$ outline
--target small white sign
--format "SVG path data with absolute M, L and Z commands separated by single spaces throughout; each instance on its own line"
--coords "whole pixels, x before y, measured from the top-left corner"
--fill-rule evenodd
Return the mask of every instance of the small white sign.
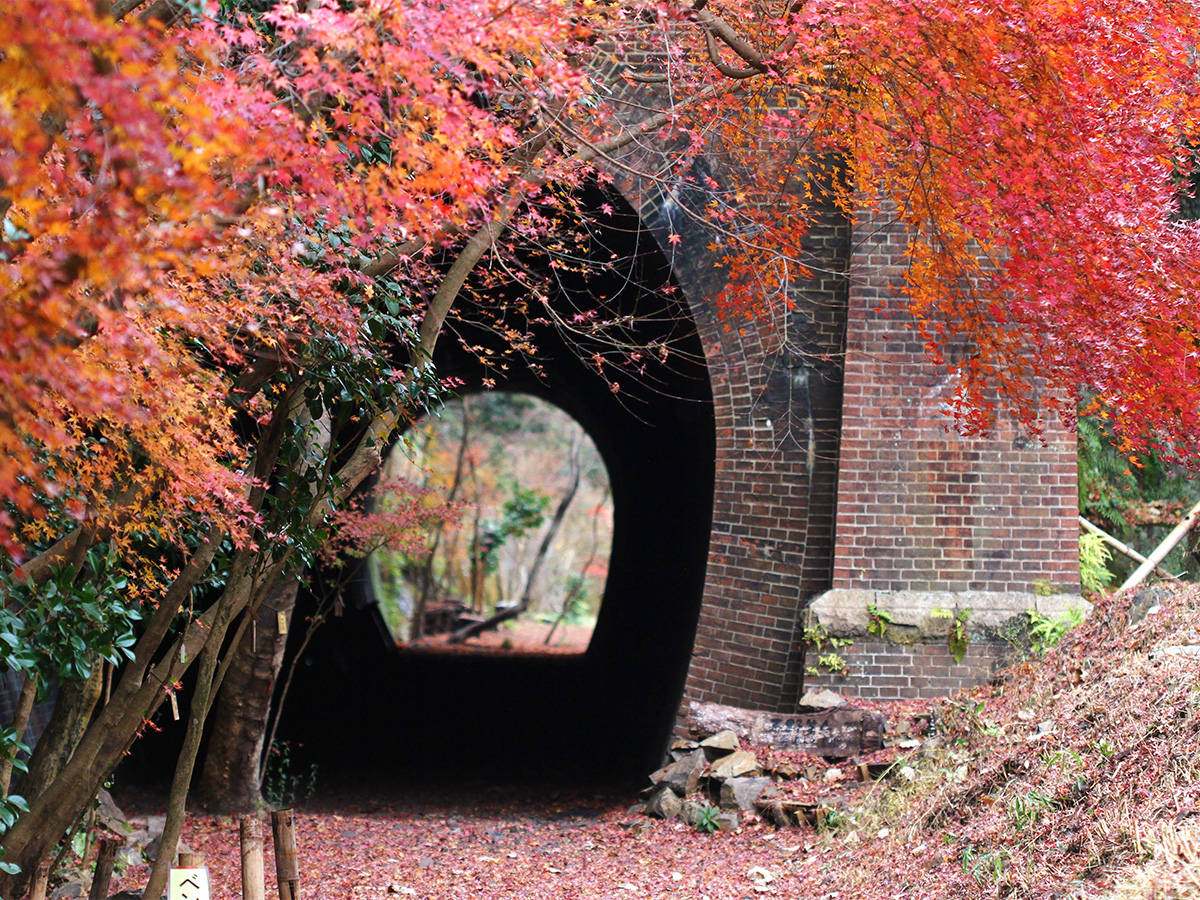
M 208 872 L 207 866 L 170 869 L 169 873 L 168 894 L 168 900 L 209 900 L 210 894 Z

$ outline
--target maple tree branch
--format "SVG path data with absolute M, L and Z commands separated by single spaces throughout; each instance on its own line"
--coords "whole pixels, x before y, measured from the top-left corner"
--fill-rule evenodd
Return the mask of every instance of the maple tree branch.
M 109 10 L 109 13 L 114 19 L 119 20 L 129 13 L 148 2 L 148 0 L 115 0 Z

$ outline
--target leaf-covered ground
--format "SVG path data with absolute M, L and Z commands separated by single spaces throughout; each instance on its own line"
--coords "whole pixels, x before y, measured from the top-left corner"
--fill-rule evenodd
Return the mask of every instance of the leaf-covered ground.
M 735 900 L 768 894 L 824 900 L 888 898 L 1200 898 L 1200 588 L 1143 594 L 1131 613 L 1130 597 L 1100 601 L 1093 617 L 1040 660 L 1020 663 L 1002 681 L 936 706 L 934 741 L 898 760 L 887 779 L 852 787 L 846 766 L 840 780 L 791 785 L 798 792 L 856 797 L 856 806 L 837 809 L 827 830 L 783 829 L 749 817 L 738 832 L 703 834 L 674 821 L 652 820 L 630 810 L 636 795 L 479 790 L 379 798 L 332 797 L 304 806 L 297 815 L 304 898 L 636 898 Z M 190 819 L 185 841 L 209 864 L 217 898 L 239 897 L 237 823 L 198 814 Z M 144 866 L 122 873 L 121 888 L 144 884 Z

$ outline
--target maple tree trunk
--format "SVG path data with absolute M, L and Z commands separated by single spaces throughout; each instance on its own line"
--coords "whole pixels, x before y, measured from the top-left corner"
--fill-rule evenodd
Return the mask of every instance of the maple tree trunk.
M 430 596 L 435 593 L 437 577 L 434 570 L 434 561 L 445 531 L 445 521 L 440 521 L 430 542 L 422 569 L 421 590 L 413 609 L 409 625 L 409 641 L 416 641 L 424 636 L 424 619 Z M 469 444 L 470 429 L 464 400 L 463 431 L 457 454 L 454 477 L 447 498 L 447 503 L 455 500 L 462 482 L 464 464 Z
M 214 695 L 227 668 L 221 666 L 221 650 L 230 624 L 253 599 L 255 566 L 262 554 L 242 550 L 235 561 L 230 580 L 215 611 L 206 640 L 200 653 L 200 670 L 191 700 L 184 742 L 173 777 L 159 853 L 152 868 L 144 896 L 159 897 L 166 887 L 169 871 L 184 824 L 186 802 L 203 733 Z
M 289 572 L 271 587 L 255 618 L 255 626 L 242 638 L 221 688 L 211 727 L 211 735 L 196 793 L 197 800 L 217 814 L 257 811 L 262 806 L 260 765 L 272 699 L 284 656 L 288 636 L 279 630 L 280 615 L 290 622 L 299 588 L 299 581 L 294 572 Z
M 49 722 L 34 750 L 26 773 L 21 782 L 21 794 L 30 802 L 38 797 L 63 769 L 81 740 L 101 695 L 102 685 L 102 671 L 99 665 L 93 664 L 91 677 L 84 680 L 68 680 L 60 683 L 57 699 Z

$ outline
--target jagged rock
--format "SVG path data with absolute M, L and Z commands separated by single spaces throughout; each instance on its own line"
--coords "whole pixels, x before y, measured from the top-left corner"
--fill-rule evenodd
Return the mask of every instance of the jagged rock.
M 681 806 L 681 800 L 667 784 L 660 784 L 651 795 L 645 806 L 646 814 L 666 819 L 673 818 L 679 814 Z
M 698 790 L 700 776 L 707 762 L 705 752 L 699 748 L 650 776 L 652 783 L 657 785 L 664 784 L 670 786 L 679 796 L 684 797 Z
M 766 776 L 753 776 L 751 777 L 735 777 L 727 779 L 721 784 L 719 804 L 722 809 L 730 810 L 737 809 L 749 812 L 754 811 L 756 802 L 767 787 L 771 785 L 771 779 Z
M 777 780 L 788 781 L 796 779 L 800 774 L 799 768 L 794 764 L 786 760 L 779 760 L 771 759 L 763 764 L 763 770 Z
M 740 825 L 740 818 L 736 812 L 727 812 L 718 813 L 715 817 L 715 823 L 718 831 L 729 832 L 736 831 Z
M 139 865 L 144 862 L 143 852 L 135 847 L 127 846 L 118 848 L 116 856 L 116 865 L 119 867 L 126 866 Z
M 126 836 L 130 834 L 133 830 L 125 814 L 116 804 L 108 790 L 101 788 L 97 796 L 98 805 L 97 820 L 101 826 L 116 835 Z
M 1168 591 L 1160 586 L 1149 586 L 1138 590 L 1132 597 L 1128 613 L 1128 626 L 1132 627 L 1141 622 L 1152 608 L 1160 606 L 1169 595 Z
M 708 760 L 715 760 L 727 755 L 732 752 L 737 751 L 740 747 L 739 737 L 733 730 L 722 730 L 703 740 L 698 745 L 705 750 Z
M 76 882 L 68 882 L 54 889 L 50 894 L 50 900 L 76 900 L 84 895 L 83 884 Z
M 677 738 L 671 744 L 668 750 L 668 755 L 672 761 L 678 761 L 692 752 L 699 746 L 696 741 L 681 738 Z
M 829 709 L 846 706 L 848 702 L 842 696 L 828 689 L 825 689 L 817 692 L 807 691 L 801 698 L 798 704 L 798 711 L 802 713 L 820 712 Z
M 761 770 L 756 756 L 748 751 L 738 750 L 721 758 L 713 763 L 709 771 L 710 777 L 718 779 L 727 779 L 743 775 L 758 774 Z
M 683 800 L 677 817 L 691 827 L 695 827 L 702 819 L 706 804 L 695 800 Z

